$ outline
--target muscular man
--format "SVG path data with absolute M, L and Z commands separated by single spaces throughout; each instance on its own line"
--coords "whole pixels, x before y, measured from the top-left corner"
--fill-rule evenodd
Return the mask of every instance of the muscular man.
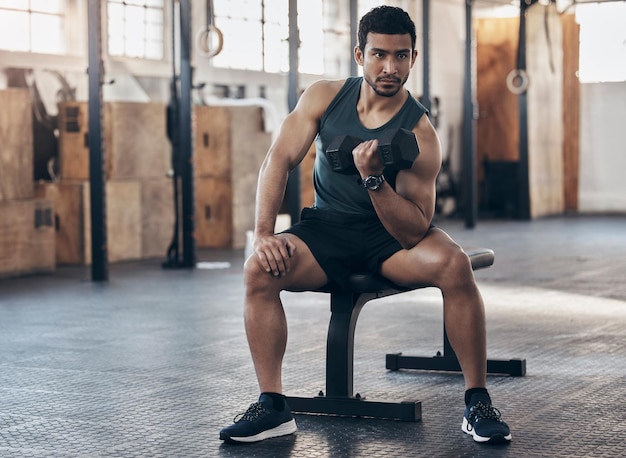
M 435 203 L 435 181 L 441 165 L 440 142 L 423 106 L 404 87 L 417 56 L 415 26 L 408 14 L 400 8 L 381 6 L 371 10 L 360 20 L 355 60 L 363 69 L 363 76 L 339 81 L 320 80 L 306 89 L 295 108 L 286 118 L 261 168 L 258 183 L 254 251 L 245 264 L 245 329 L 261 393 L 259 399 L 231 425 L 220 432 L 220 439 L 230 442 L 252 442 L 293 433 L 298 429 L 282 391 L 281 368 L 287 340 L 287 324 L 280 296 L 282 290 L 297 291 L 314 290 L 329 283 L 340 289 L 354 268 L 374 270 L 399 285 L 432 284 L 441 290 L 444 301 L 444 319 L 449 338 L 462 368 L 465 384 L 465 407 L 462 430 L 479 442 L 505 442 L 511 439 L 510 429 L 493 406 L 486 388 L 486 336 L 484 307 L 467 254 L 443 231 L 431 225 Z M 279 234 L 274 233 L 276 219 L 284 194 L 289 172 L 302 161 L 312 142 L 316 141 L 317 153 L 314 169 L 315 206 L 303 210 L 301 221 Z M 384 168 L 377 153 L 377 138 L 387 129 L 400 127 L 414 131 L 421 152 L 410 169 Z M 323 152 L 337 134 L 347 134 L 365 140 L 351 151 L 358 174 L 350 175 L 336 173 Z

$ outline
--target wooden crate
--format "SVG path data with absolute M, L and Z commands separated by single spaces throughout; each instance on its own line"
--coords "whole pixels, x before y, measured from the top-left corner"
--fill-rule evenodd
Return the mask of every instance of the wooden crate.
M 174 234 L 175 213 L 173 195 L 173 181 L 169 178 L 154 178 L 150 179 L 141 180 L 141 210 L 142 220 L 141 224 L 142 258 L 162 257 L 165 258 Z
M 37 273 L 47 273 L 54 272 L 56 266 L 55 255 L 54 213 L 53 204 L 50 200 L 31 198 L 0 203 L 0 277 L 4 278 Z
M 109 262 L 140 259 L 142 246 L 141 237 L 141 183 L 136 180 L 113 180 L 106 182 L 106 213 L 108 258 Z M 89 201 L 90 197 L 89 183 L 85 183 L 83 188 L 85 207 L 84 215 L 85 253 L 85 263 L 91 264 L 91 217 Z
M 38 197 L 49 199 L 54 202 L 55 238 L 55 252 L 57 265 L 85 264 L 85 251 L 90 248 L 85 246 L 84 231 L 84 217 L 85 206 L 90 204 L 84 200 L 84 187 L 87 183 L 80 181 L 74 182 L 60 182 L 56 183 L 42 182 L 36 184 L 35 192 Z
M 200 106 L 195 107 L 195 140 L 194 163 L 196 206 L 196 239 L 198 248 L 213 247 L 244 248 L 246 243 L 246 231 L 254 228 L 255 203 L 258 172 L 271 144 L 271 134 L 265 132 L 262 107 L 254 105 L 219 106 L 218 107 Z
M 197 176 L 203 177 L 210 176 L 224 178 L 230 176 L 231 168 L 231 135 L 230 128 L 231 118 L 227 108 L 218 106 L 199 106 L 195 108 L 194 151 L 194 171 Z
M 0 91 L 0 202 L 18 199 L 28 199 L 34 196 L 33 172 L 33 139 L 31 101 L 29 91 L 25 89 L 6 89 Z
M 212 177 L 197 177 L 195 184 L 195 215 L 195 236 L 197 246 L 201 248 L 233 247 L 233 219 L 232 188 L 230 180 Z
M 132 102 L 109 102 L 104 104 L 103 136 L 104 140 L 104 166 L 106 179 L 161 178 L 165 176 L 171 167 L 171 147 L 166 134 L 165 104 L 153 102 L 146 103 Z M 59 176 L 65 180 L 89 180 L 89 148 L 88 143 L 89 119 L 87 102 L 61 102 L 59 106 Z
M 110 167 L 108 171 L 108 178 L 112 179 L 149 178 L 162 178 L 166 176 L 171 167 L 171 145 L 167 137 L 166 126 L 166 107 L 164 103 L 152 102 L 143 103 L 133 102 L 113 102 L 108 104 L 110 111 L 110 118 L 105 126 L 111 131 L 111 152 Z
M 55 183 L 37 183 L 36 194 L 55 201 L 56 238 L 58 246 L 56 256 L 58 264 L 91 264 L 91 235 L 90 186 L 87 181 L 64 181 Z M 140 259 L 142 250 L 141 230 L 141 182 L 134 180 L 107 181 L 105 194 L 108 258 L 109 262 Z
M 89 157 L 88 134 L 88 106 L 86 102 L 78 102 L 72 101 L 59 103 L 58 108 L 59 147 L 58 160 L 58 173 L 61 178 L 65 180 L 89 180 Z

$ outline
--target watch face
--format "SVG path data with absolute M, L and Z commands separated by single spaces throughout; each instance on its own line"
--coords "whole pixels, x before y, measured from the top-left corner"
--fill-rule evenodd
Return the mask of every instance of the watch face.
M 381 185 L 383 181 L 384 180 L 382 176 L 378 176 L 370 175 L 363 182 L 364 185 L 367 189 L 372 190 L 377 190 Z

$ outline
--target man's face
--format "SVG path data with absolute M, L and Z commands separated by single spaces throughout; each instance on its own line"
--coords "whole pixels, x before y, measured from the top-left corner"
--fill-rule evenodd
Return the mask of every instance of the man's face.
M 398 93 L 407 80 L 411 69 L 417 56 L 417 51 L 411 49 L 411 38 L 409 34 L 388 34 L 368 33 L 365 48 L 363 52 L 357 47 L 354 52 L 358 64 L 362 66 L 364 79 L 377 94 L 384 97 L 391 97 Z

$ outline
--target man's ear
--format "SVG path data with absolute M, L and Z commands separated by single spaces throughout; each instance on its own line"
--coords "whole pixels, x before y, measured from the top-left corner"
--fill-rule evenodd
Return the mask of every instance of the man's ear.
M 414 49 L 412 53 L 412 56 L 411 69 L 415 63 L 417 59 L 418 53 L 418 51 Z
M 355 46 L 354 51 L 354 57 L 355 61 L 359 66 L 363 66 L 363 53 L 359 46 Z

